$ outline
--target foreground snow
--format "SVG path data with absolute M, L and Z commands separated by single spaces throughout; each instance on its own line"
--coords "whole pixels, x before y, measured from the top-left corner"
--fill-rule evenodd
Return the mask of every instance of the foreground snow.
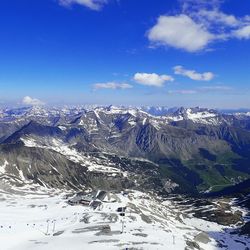
M 188 245 L 197 243 L 203 250 L 218 249 L 216 240 L 219 237 L 229 238 L 218 225 L 212 225 L 202 220 L 187 218 L 173 208 L 171 201 L 167 201 L 163 202 L 156 197 L 136 191 L 131 191 L 126 194 L 116 194 L 116 202 L 105 201 L 98 207 L 94 210 L 91 206 L 71 206 L 67 204 L 66 193 L 61 193 L 57 191 L 49 191 L 44 189 L 34 193 L 31 191 L 20 194 L 11 194 L 7 192 L 0 192 L 0 227 L 1 249 L 7 250 L 54 249 L 121 249 L 131 248 L 138 249 L 167 249 L 182 250 Z M 123 218 L 117 211 L 117 207 L 127 207 L 126 214 Z M 244 249 L 242 244 L 233 244 L 231 248 L 224 249 Z M 201 231 L 213 231 L 215 238 L 210 232 L 210 237 Z

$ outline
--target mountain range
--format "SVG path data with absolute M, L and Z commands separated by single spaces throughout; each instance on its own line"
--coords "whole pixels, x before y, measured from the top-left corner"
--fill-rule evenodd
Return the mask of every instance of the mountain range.
M 78 107 L 50 108 L 34 106 L 36 107 L 8 108 L 0 110 L 0 175 L 6 184 L 15 182 L 18 186 L 24 181 L 32 181 L 45 186 L 74 188 L 91 187 L 104 187 L 109 189 L 129 187 L 144 189 L 154 189 L 161 193 L 170 192 L 176 192 L 198 194 L 216 191 L 242 182 L 248 179 L 250 175 L 250 112 L 229 113 L 205 108 L 176 108 L 152 107 L 132 108 L 108 106 L 104 107 Z

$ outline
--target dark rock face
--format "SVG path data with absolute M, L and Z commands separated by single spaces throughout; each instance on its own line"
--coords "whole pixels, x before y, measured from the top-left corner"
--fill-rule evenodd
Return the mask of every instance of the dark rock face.
M 185 247 L 185 250 L 201 250 L 201 249 L 198 243 L 197 243 L 193 241 L 188 241 L 190 240 L 186 241 L 187 247 Z
M 186 209 L 193 214 L 194 217 L 200 218 L 208 221 L 215 222 L 221 225 L 227 226 L 236 225 L 241 226 L 243 223 L 243 215 L 241 211 L 239 210 L 232 210 L 231 207 L 230 199 L 226 198 L 218 198 L 214 199 L 204 198 L 193 198 L 187 197 L 187 199 L 183 198 L 177 199 L 175 201 L 178 207 L 182 209 L 185 212 Z
M 93 153 L 87 156 L 94 162 L 99 161 L 104 162 L 104 167 L 107 165 L 115 166 L 117 170 L 122 171 L 114 174 L 100 170 L 98 171 L 93 170 L 89 172 L 87 167 L 82 163 L 76 163 L 69 159 L 64 155 L 55 151 L 46 148 L 34 147 L 25 147 L 22 142 L 13 144 L 1 144 L 0 149 L 1 153 L 0 158 L 0 166 L 4 166 L 4 173 L 0 173 L 0 177 L 15 185 L 24 185 L 25 181 L 36 183 L 46 187 L 50 187 L 64 189 L 72 189 L 81 190 L 87 188 L 95 189 L 114 190 L 119 191 L 126 189 L 137 189 L 143 191 L 152 191 L 160 193 L 165 191 L 158 168 L 155 164 L 147 162 L 120 157 L 113 155 L 105 155 L 105 157 L 101 154 Z M 127 175 L 121 174 L 125 172 L 129 173 Z
M 64 156 L 59 153 L 40 148 L 29 148 L 25 147 L 21 144 L 17 144 L 13 145 L 9 144 L 10 145 L 2 145 L 0 148 L 1 152 L 0 161 L 0 165 L 3 165 L 6 160 L 8 163 L 5 168 L 5 173 L 7 177 L 16 176 L 21 182 L 22 180 L 20 174 L 21 171 L 23 177 L 27 180 L 33 181 L 43 186 L 58 188 L 71 188 L 75 189 L 79 186 L 85 186 L 87 183 L 86 172 L 86 168 L 78 164 L 73 163 Z
M 207 212 L 203 211 L 196 211 L 194 215 L 199 218 L 203 218 L 209 221 L 215 222 L 221 225 L 227 226 L 234 225 L 240 223 L 242 223 L 242 213 L 239 211 L 234 212 L 236 213 L 228 212 L 224 212 L 227 211 L 223 208 L 221 209 L 219 209 L 212 212 L 212 211 Z
M 240 234 L 250 236 L 250 222 L 248 222 L 241 228 L 240 233 Z
M 14 133 L 3 142 L 4 143 L 14 143 L 24 136 L 32 135 L 42 137 L 58 137 L 62 134 L 60 129 L 56 127 L 48 126 L 40 124 L 34 121 L 30 121 L 27 125 L 24 126 L 19 130 Z

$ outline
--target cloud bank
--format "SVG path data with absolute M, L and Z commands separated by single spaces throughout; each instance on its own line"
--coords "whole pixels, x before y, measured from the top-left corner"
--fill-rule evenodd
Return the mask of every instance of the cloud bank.
M 22 101 L 23 104 L 31 106 L 37 106 L 44 105 L 45 103 L 38 99 L 30 97 L 31 96 L 25 96 Z

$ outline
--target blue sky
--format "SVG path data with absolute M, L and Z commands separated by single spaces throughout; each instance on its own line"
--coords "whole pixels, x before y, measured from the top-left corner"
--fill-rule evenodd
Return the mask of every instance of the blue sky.
M 211 0 L 208 5 L 205 0 L 181 0 L 175 1 L 155 0 L 58 0 L 2 0 L 0 4 L 0 103 L 6 103 L 31 105 L 44 104 L 104 104 L 129 105 L 199 106 L 222 108 L 250 108 L 250 2 L 230 0 L 225 1 Z

